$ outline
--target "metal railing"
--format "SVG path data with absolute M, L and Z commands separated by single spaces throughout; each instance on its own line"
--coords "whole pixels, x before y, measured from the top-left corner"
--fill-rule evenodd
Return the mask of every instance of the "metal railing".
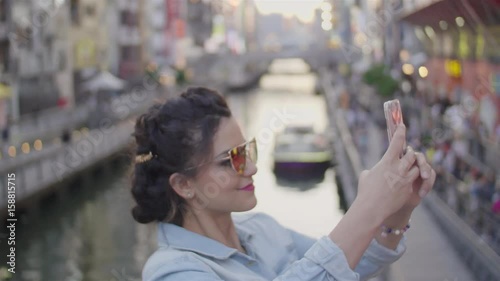
M 327 103 L 328 115 L 331 119 L 330 122 L 333 126 L 335 133 L 339 138 L 334 142 L 335 153 L 338 163 L 347 163 L 347 165 L 337 165 L 337 184 L 340 184 L 339 189 L 342 189 L 343 198 L 347 208 L 353 203 L 357 193 L 358 176 L 363 170 L 360 160 L 359 154 L 352 141 L 352 137 L 345 119 L 343 110 L 338 107 L 337 100 L 334 98 L 325 98 L 325 102 Z M 320 76 L 322 86 L 325 93 L 331 93 L 334 91 L 329 80 Z
M 447 235 L 468 266 L 474 274 L 478 281 L 500 280 L 500 258 L 493 248 L 489 245 L 461 218 L 457 214 L 447 203 L 438 196 L 436 192 L 430 192 L 423 203 L 433 214 L 441 228 Z
M 56 184 L 66 178 L 74 174 L 86 169 L 97 162 L 109 157 L 125 147 L 130 140 L 130 133 L 133 125 L 125 123 L 115 127 L 109 128 L 105 131 L 98 129 L 90 131 L 89 134 L 71 144 L 65 145 L 54 145 L 49 148 L 23 158 L 13 163 L 3 163 L 0 167 L 0 210 L 6 210 L 8 194 L 7 187 L 7 174 L 15 174 L 15 194 L 16 202 L 20 202 L 38 194 L 42 192 L 47 188 Z
M 492 202 L 479 201 L 477 208 L 471 208 L 472 199 L 469 186 L 472 185 L 457 178 L 452 174 L 443 170 L 442 174 L 438 176 L 434 189 L 437 196 L 458 216 L 476 233 L 481 237 L 483 241 L 489 245 L 496 253 L 500 255 L 500 216 L 494 214 L 491 210 Z
M 88 105 L 80 105 L 74 108 L 62 110 L 58 108 L 53 108 L 37 113 L 28 114 L 19 119 L 15 123 L 10 125 L 10 136 L 11 134 L 9 145 L 18 146 L 23 142 L 31 142 L 43 136 L 42 140 L 51 139 L 61 136 L 63 129 L 72 129 L 85 123 L 89 116 L 91 111 Z

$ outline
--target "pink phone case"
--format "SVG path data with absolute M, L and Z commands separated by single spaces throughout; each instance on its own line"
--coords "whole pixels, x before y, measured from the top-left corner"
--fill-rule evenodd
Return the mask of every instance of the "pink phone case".
M 387 125 L 387 130 L 389 142 L 391 141 L 394 134 L 397 128 L 398 123 L 399 124 L 404 124 L 403 121 L 403 117 L 401 108 L 399 100 L 395 99 L 396 100 L 391 100 L 384 103 L 384 113 Z M 406 148 L 406 141 L 403 147 Z M 404 150 L 403 149 L 402 154 L 404 154 Z

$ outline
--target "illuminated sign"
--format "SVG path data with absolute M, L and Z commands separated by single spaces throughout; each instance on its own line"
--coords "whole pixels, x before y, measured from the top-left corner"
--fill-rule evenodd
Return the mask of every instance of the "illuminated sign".
M 445 67 L 446 73 L 450 76 L 454 78 L 461 78 L 461 65 L 460 61 L 456 60 L 446 60 L 445 63 Z

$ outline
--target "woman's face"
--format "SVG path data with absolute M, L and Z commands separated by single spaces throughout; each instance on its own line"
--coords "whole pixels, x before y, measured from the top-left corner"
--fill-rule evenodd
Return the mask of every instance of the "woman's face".
M 229 159 L 225 160 L 219 160 L 228 156 L 227 152 L 231 149 L 248 141 L 243 136 L 240 128 L 233 116 L 231 118 L 222 118 L 218 129 L 214 137 L 212 149 L 212 156 L 211 163 L 201 167 L 196 177 L 189 182 L 194 186 L 196 195 L 193 200 L 193 206 L 196 211 L 200 211 L 212 213 L 221 213 L 247 211 L 255 207 L 257 203 L 253 188 L 241 189 L 253 184 L 252 176 L 257 172 L 257 167 L 247 157 L 246 166 L 242 174 L 238 174 L 232 167 Z

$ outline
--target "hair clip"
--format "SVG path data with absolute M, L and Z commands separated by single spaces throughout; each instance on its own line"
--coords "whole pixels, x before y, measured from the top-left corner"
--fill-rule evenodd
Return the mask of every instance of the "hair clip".
M 147 153 L 149 154 L 145 154 L 137 155 L 135 158 L 135 162 L 138 163 L 143 163 L 152 159 L 153 157 L 153 156 L 152 152 Z

